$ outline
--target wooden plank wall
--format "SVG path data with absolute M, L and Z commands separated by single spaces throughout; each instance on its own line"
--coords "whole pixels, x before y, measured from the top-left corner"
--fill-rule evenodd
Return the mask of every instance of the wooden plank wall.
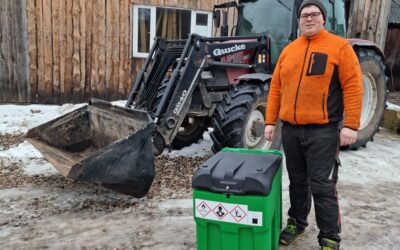
M 360 38 L 369 40 L 375 42 L 382 51 L 385 46 L 385 42 L 388 24 L 388 20 L 390 11 L 391 0 L 352 0 L 351 2 L 349 23 L 348 24 L 348 36 L 352 38 Z
M 21 0 L 17 1 L 11 0 L 1 0 L 0 3 L 0 102 L 21 103 L 29 102 L 28 68 L 28 64 L 27 47 L 28 47 L 26 25 L 27 25 L 26 6 L 26 0 Z
M 108 0 L 27 0 L 29 47 L 29 83 L 31 91 L 31 103 L 55 103 L 78 102 L 86 101 L 92 97 L 110 100 L 122 98 L 129 87 L 130 79 L 130 56 L 129 52 L 130 20 L 130 0 L 120 0 L 116 1 Z
M 24 100 L 34 103 L 49 103 L 84 102 L 93 97 L 108 100 L 126 99 L 130 91 L 131 85 L 141 67 L 144 60 L 132 58 L 132 5 L 136 4 L 147 5 L 176 7 L 203 10 L 211 10 L 214 4 L 224 2 L 223 0 L 87 0 L 26 0 L 26 8 L 27 18 L 26 28 L 28 36 L 28 54 L 30 58 L 28 72 L 25 76 L 29 78 L 24 89 L 27 93 Z M 10 6 L 20 1 L 7 0 Z M 21 102 L 18 98 L 12 101 Z M 16 86 L 13 82 L 9 86 Z M 1 93 L 10 92 L 8 90 Z
M 389 25 L 389 28 L 387 34 L 386 45 L 385 49 L 386 63 L 390 73 L 390 77 L 388 87 L 389 91 L 400 91 L 400 34 L 400 25 L 393 26 Z

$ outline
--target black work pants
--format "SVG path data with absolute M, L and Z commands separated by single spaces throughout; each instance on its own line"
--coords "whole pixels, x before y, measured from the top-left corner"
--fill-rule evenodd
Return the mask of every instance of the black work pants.
M 311 194 L 313 199 L 317 225 L 320 230 L 318 237 L 319 239 L 324 238 L 340 241 L 339 235 L 341 228 L 340 216 L 336 186 L 339 161 L 338 156 L 339 143 L 340 139 L 338 126 L 337 124 L 317 125 L 291 125 L 284 122 L 282 129 L 282 142 L 286 158 L 286 162 L 290 183 L 289 190 L 291 207 L 288 212 L 289 216 L 295 218 L 298 224 L 298 229 L 303 229 L 308 225 L 307 219 L 311 206 Z

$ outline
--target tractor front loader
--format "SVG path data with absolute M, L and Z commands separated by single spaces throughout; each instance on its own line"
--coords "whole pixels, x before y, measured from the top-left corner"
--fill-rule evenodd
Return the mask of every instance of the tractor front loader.
M 214 150 L 218 151 L 225 146 L 248 147 L 258 148 L 270 145 L 263 137 L 265 104 L 268 87 L 266 83 L 271 76 L 265 72 L 270 70 L 269 53 L 269 40 L 267 36 L 259 36 L 207 38 L 193 34 L 186 40 L 169 41 L 157 38 L 133 86 L 125 107 L 116 107 L 105 101 L 93 100 L 84 107 L 28 131 L 26 138 L 65 176 L 72 179 L 93 182 L 122 193 L 140 197 L 145 195 L 150 187 L 154 178 L 154 155 L 160 154 L 166 146 L 184 147 L 196 141 L 209 126 L 213 125 Z M 243 131 L 247 126 L 248 132 L 243 139 Z M 229 59 L 229 55 L 235 54 L 235 58 Z M 233 72 L 226 74 L 227 68 Z
M 146 112 L 114 106 L 107 102 L 93 99 L 89 104 L 51 121 L 29 130 L 26 136 L 27 140 L 40 151 L 47 160 L 65 177 L 75 180 L 92 182 L 121 193 L 140 197 L 145 195 L 150 187 L 155 175 L 151 138 L 154 128 L 154 124 Z
M 228 2 L 214 6 L 214 19 L 216 27 L 221 27 L 222 37 L 208 38 L 192 34 L 185 40 L 168 40 L 156 38 L 145 62 L 133 85 L 125 107 L 116 107 L 104 101 L 93 100 L 86 106 L 28 131 L 27 137 L 64 176 L 77 180 L 83 180 L 100 184 L 115 191 L 140 197 L 147 193 L 155 176 L 154 165 L 154 155 L 160 154 L 165 147 L 182 148 L 200 139 L 207 128 L 212 127 L 211 137 L 213 141 L 212 151 L 216 152 L 225 147 L 236 147 L 273 149 L 280 147 L 281 137 L 279 121 L 276 127 L 276 137 L 270 142 L 263 137 L 266 104 L 271 76 L 280 53 L 287 44 L 299 36 L 297 17 L 297 10 L 303 0 L 241 0 Z M 366 145 L 376 133 L 383 116 L 387 90 L 383 54 L 373 42 L 357 39 L 349 39 L 359 59 L 363 74 L 363 85 L 364 91 L 361 124 L 357 141 L 349 147 L 355 148 Z M 347 1 L 337 0 L 322 0 L 328 11 L 325 28 L 331 32 L 345 36 Z M 224 14 L 228 8 L 236 8 L 237 23 L 231 30 L 235 36 L 227 37 L 229 29 Z

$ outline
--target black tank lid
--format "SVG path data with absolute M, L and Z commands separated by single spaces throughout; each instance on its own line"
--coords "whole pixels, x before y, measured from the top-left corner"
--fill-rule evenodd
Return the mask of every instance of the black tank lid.
M 236 149 L 226 149 L 216 154 L 203 163 L 195 173 L 192 179 L 192 187 L 220 193 L 249 194 L 259 194 L 266 195 L 270 192 L 273 180 L 282 162 L 282 154 L 278 151 L 258 150 Z

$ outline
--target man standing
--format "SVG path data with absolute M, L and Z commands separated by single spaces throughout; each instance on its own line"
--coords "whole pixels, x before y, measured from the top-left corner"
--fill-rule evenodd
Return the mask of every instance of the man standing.
M 271 83 L 267 104 L 267 110 L 265 136 L 269 141 L 274 137 L 276 121 L 279 117 L 282 121 L 282 140 L 290 183 L 289 190 L 291 207 L 288 212 L 289 218 L 286 228 L 281 232 L 280 242 L 287 245 L 293 243 L 298 236 L 303 234 L 308 224 L 307 219 L 311 206 L 311 194 L 313 198 L 317 224 L 320 231 L 318 237 L 321 249 L 339 249 L 341 224 L 336 185 L 339 162 L 338 155 L 339 145 L 349 145 L 356 141 L 360 120 L 362 101 L 362 85 L 361 70 L 356 56 L 351 45 L 344 39 L 329 33 L 323 28 L 326 20 L 326 11 L 322 3 L 318 0 L 304 0 L 298 11 L 299 24 L 302 35 L 286 47 L 281 54 L 276 66 Z M 343 119 L 343 127 L 339 132 L 339 124 Z

